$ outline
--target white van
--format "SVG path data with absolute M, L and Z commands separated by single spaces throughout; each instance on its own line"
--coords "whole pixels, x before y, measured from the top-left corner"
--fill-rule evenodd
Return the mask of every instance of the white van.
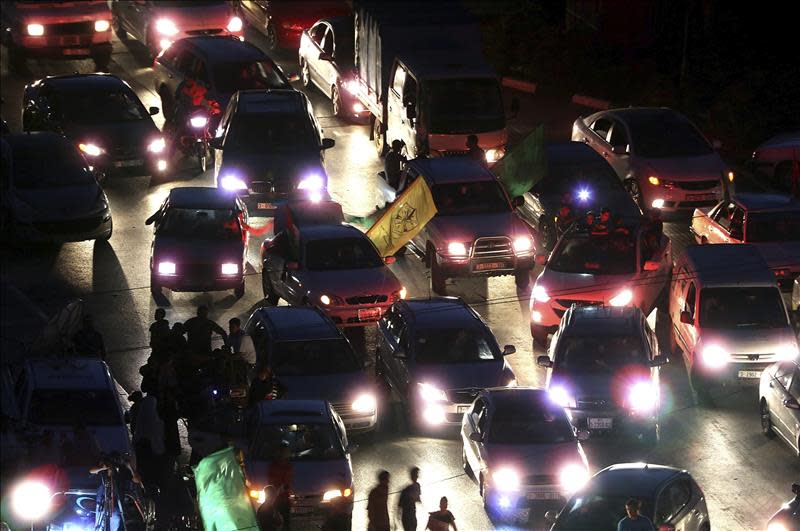
M 798 343 L 774 275 L 755 247 L 748 244 L 721 244 L 688 247 L 675 264 L 670 291 L 669 312 L 672 324 L 670 338 L 673 352 L 682 351 L 692 386 L 702 403 L 709 400 L 708 388 L 711 384 L 722 382 L 758 383 L 762 371 L 773 362 L 798 359 Z

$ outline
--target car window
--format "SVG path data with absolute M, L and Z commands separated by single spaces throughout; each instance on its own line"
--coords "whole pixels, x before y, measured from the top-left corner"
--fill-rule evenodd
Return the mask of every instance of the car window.
M 608 495 L 600 489 L 593 491 L 584 491 L 572 497 L 561 512 L 558 519 L 558 528 L 563 529 L 586 530 L 599 530 L 616 529 L 619 521 L 625 516 L 625 503 L 630 497 L 640 495 L 636 492 L 631 492 L 627 495 Z M 652 506 L 650 498 L 642 500 L 641 514 L 652 517 Z
M 669 522 L 679 515 L 689 502 L 691 498 L 691 483 L 686 479 L 680 479 L 671 483 L 661 491 L 656 504 L 655 524 L 658 525 Z
M 620 146 L 624 147 L 624 146 L 628 145 L 628 137 L 623 125 L 619 122 L 614 122 L 612 132 L 611 130 L 610 144 L 615 147 Z
M 346 373 L 359 372 L 360 366 L 348 342 L 343 339 L 329 339 L 327 340 L 315 340 L 279 341 L 274 343 L 270 357 L 270 365 L 277 375 L 295 376 Z
M 104 389 L 36 389 L 32 394 L 30 406 L 28 412 L 28 422 L 39 425 L 62 425 L 71 426 L 79 422 L 87 426 L 109 426 L 124 425 L 122 417 L 115 398 L 110 390 Z
M 235 115 L 229 127 L 225 141 L 225 149 L 235 150 L 239 152 L 249 152 L 311 150 L 319 150 L 319 135 L 306 115 L 295 113 L 244 113 L 240 112 Z
M 160 55 L 157 60 L 160 63 L 170 68 L 175 68 L 176 59 L 180 53 L 184 51 L 184 48 L 180 44 L 176 43 L 171 46 L 165 50 Z
M 195 58 L 191 51 L 185 48 L 181 48 L 176 54 L 174 60 L 174 67 L 180 74 L 187 75 L 191 73 Z
M 206 64 L 204 60 L 198 58 L 195 63 L 193 67 L 194 78 L 199 81 L 207 85 L 209 84 L 210 80 L 208 70 Z
M 800 210 L 795 211 L 779 212 L 760 212 L 752 213 L 747 216 L 746 230 L 747 234 L 747 240 L 749 243 L 772 242 L 786 242 L 791 241 L 796 242 L 800 241 Z
M 599 118 L 592 124 L 591 129 L 599 136 L 604 140 L 606 140 L 608 133 L 611 129 L 613 124 L 612 124 L 611 120 L 604 118 Z
M 17 189 L 31 189 L 62 188 L 76 186 L 86 186 L 96 183 L 95 178 L 87 166 L 85 160 L 74 146 L 65 141 L 49 144 L 44 151 L 41 145 L 34 144 L 18 143 L 11 139 L 13 161 L 12 170 L 12 182 Z
M 775 287 L 737 287 L 703 288 L 700 293 L 700 310 L 699 323 L 702 328 L 732 330 L 749 330 L 786 328 L 789 324 L 779 289 Z
M 648 158 L 660 158 L 701 156 L 711 154 L 713 150 L 701 133 L 684 117 L 676 113 L 665 112 L 654 115 L 644 114 L 640 115 L 632 114 L 626 120 L 636 155 Z
M 356 238 L 337 238 L 313 240 L 308 242 L 305 249 L 305 266 L 308 270 L 317 271 L 359 269 L 382 267 L 384 263 L 374 247 L 366 237 L 358 237 Z
M 290 88 L 290 85 L 273 62 L 268 60 L 256 61 L 232 61 L 213 64 L 211 72 L 216 90 L 221 93 L 233 93 L 239 90 Z
M 688 311 L 693 320 L 695 316 L 696 300 L 696 288 L 694 282 L 691 282 L 687 290 L 686 297 L 683 310 Z
M 417 97 L 417 82 L 415 78 L 411 75 L 407 75 L 403 87 L 403 101 L 404 105 L 408 105 L 416 101 Z
M 494 180 L 472 182 L 437 184 L 432 187 L 432 196 L 437 209 L 437 216 L 449 216 L 483 214 L 494 214 L 512 211 L 509 203 L 499 183 Z
M 740 239 L 743 235 L 744 225 L 744 219 L 745 213 L 743 209 L 736 207 L 734 211 L 730 221 L 729 231 L 732 237 L 734 236 Z
M 789 393 L 796 398 L 800 397 L 800 369 L 795 369 L 789 389 Z
M 569 442 L 574 440 L 574 434 L 565 410 L 552 402 L 538 403 L 532 401 L 524 394 L 515 398 L 505 397 L 498 399 L 488 428 L 488 440 L 493 444 L 553 444 Z
M 116 89 L 106 89 L 95 88 L 84 90 L 74 90 L 59 92 L 56 97 L 57 114 L 64 117 L 66 121 L 78 124 L 123 123 L 150 120 L 149 114 L 133 92 L 124 88 Z
M 722 204 L 713 215 L 712 219 L 725 229 L 729 229 L 732 216 L 734 211 L 736 207 L 735 203 L 730 202 L 732 203 Z
M 390 336 L 399 344 L 401 333 L 406 328 L 403 320 L 399 313 L 396 309 L 392 308 L 387 314 L 385 324 L 386 329 Z
M 629 335 L 601 335 L 585 336 L 565 334 L 560 339 L 556 352 L 555 367 L 559 372 L 566 371 L 573 373 L 599 373 L 613 374 L 626 367 L 645 366 L 648 358 L 647 351 L 639 336 Z
M 242 236 L 241 228 L 236 211 L 229 209 L 199 209 L 177 208 L 172 207 L 167 209 L 165 216 L 159 224 L 156 233 L 161 236 L 180 237 L 209 240 L 239 240 Z
M 591 274 L 620 275 L 631 274 L 636 271 L 636 247 L 634 238 L 630 234 L 616 233 L 597 235 L 575 234 L 570 237 L 564 237 L 553 253 L 547 267 L 554 271 L 575 274 Z
M 315 461 L 337 459 L 342 459 L 345 455 L 340 438 L 338 437 L 332 424 L 307 424 L 298 423 L 286 425 L 262 425 L 258 427 L 252 440 L 248 454 L 248 458 L 258 461 L 270 461 L 278 457 L 282 445 L 288 445 L 292 461 Z
M 402 66 L 398 64 L 395 73 L 395 75 L 392 89 L 399 95 L 403 95 L 403 87 L 405 82 L 406 76 L 406 71 Z
M 483 411 L 486 407 L 486 403 L 483 399 L 479 399 L 475 401 L 471 414 L 473 419 L 477 424 L 477 420 L 480 416 Z
M 335 48 L 334 37 L 332 31 L 328 30 L 325 34 L 322 44 L 322 48 L 323 52 L 333 56 Z
M 783 388 L 788 391 L 792 378 L 795 369 L 792 364 L 789 363 L 778 366 L 775 372 L 774 377 Z
M 480 328 L 469 329 L 463 328 L 418 329 L 414 341 L 413 351 L 415 361 L 420 364 L 474 363 L 488 361 L 498 361 L 503 359 L 496 342 L 486 329 Z
M 318 23 L 309 31 L 311 39 L 318 45 L 322 46 L 321 45 L 327 29 L 327 25 L 323 23 Z

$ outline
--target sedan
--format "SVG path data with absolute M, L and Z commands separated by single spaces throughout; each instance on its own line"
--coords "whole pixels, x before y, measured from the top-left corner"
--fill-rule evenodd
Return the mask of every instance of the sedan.
M 792 167 L 795 160 L 800 159 L 800 130 L 777 135 L 760 144 L 752 154 L 752 166 L 769 177 L 773 184 L 787 192 L 792 192 Z
M 278 49 L 296 50 L 299 44 L 303 30 L 309 28 L 318 20 L 322 18 L 348 15 L 352 12 L 347 2 L 340 0 L 305 0 L 301 9 L 295 0 L 240 0 L 240 12 L 250 26 L 266 35 L 266 45 L 270 51 Z
M 468 412 L 464 414 L 461 426 L 462 454 L 465 470 L 477 480 L 487 514 L 497 517 L 511 517 L 525 509 L 551 507 L 560 508 L 568 496 L 583 486 L 589 478 L 587 459 L 579 441 L 588 438 L 588 431 L 572 429 L 565 410 L 552 402 L 545 391 L 531 388 L 494 388 L 481 391 Z
M 685 116 L 666 108 L 631 108 L 602 111 L 574 121 L 571 140 L 584 142 L 607 159 L 631 195 L 642 209 L 657 208 L 669 213 L 684 211 L 689 213 L 696 207 L 710 206 L 721 200 L 725 187 L 732 188 L 734 176 L 727 168 L 714 148 L 696 127 Z
M 62 136 L 48 132 L 8 135 L 2 138 L 10 147 L 10 173 L 7 183 L 7 188 L 3 190 L 3 206 L 8 214 L 7 230 L 14 241 L 21 243 L 36 242 L 65 242 L 97 239 L 108 240 L 112 236 L 113 223 L 107 198 L 78 149 Z
M 797 362 L 777 362 L 763 371 L 761 376 L 759 388 L 759 403 L 762 431 L 766 436 L 771 437 L 777 436 L 788 444 L 796 455 L 800 456 L 800 370 Z

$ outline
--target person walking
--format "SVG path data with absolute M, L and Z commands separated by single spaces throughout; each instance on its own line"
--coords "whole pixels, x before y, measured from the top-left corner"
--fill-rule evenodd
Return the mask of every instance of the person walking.
M 168 349 L 170 330 L 169 322 L 166 318 L 166 311 L 162 308 L 155 309 L 155 321 L 149 326 L 150 339 L 151 355 L 158 357 L 164 356 Z
M 412 467 L 409 472 L 411 483 L 404 488 L 400 494 L 398 505 L 401 515 L 401 521 L 404 531 L 416 531 L 417 527 L 416 505 L 421 502 L 421 488 L 418 482 L 420 469 L 417 467 Z
M 256 514 L 256 518 L 260 531 L 280 531 L 283 527 L 283 519 L 276 506 L 277 489 L 272 485 L 264 486 L 265 501 L 259 507 Z
M 252 406 L 263 400 L 274 400 L 282 397 L 285 390 L 274 376 L 270 368 L 266 366 L 262 366 L 259 370 L 256 378 L 252 382 L 248 394 L 248 404 Z
M 144 397 L 138 401 L 138 405 L 135 425 L 132 423 L 133 440 L 137 466 L 146 489 L 150 492 L 156 492 L 163 484 L 162 478 L 164 469 L 165 441 L 165 425 L 158 412 L 157 398 L 147 391 Z
M 189 350 L 192 356 L 210 355 L 212 351 L 211 344 L 211 337 L 215 332 L 223 338 L 223 341 L 227 343 L 228 335 L 226 331 L 214 321 L 208 318 L 208 307 L 204 305 L 200 305 L 197 309 L 197 315 L 186 321 L 183 326 L 187 334 L 187 342 Z
M 378 485 L 371 490 L 368 496 L 367 515 L 368 522 L 367 531 L 390 531 L 390 521 L 388 509 L 388 502 L 390 473 L 383 469 L 378 475 Z
M 94 328 L 92 316 L 88 314 L 83 317 L 83 323 L 82 327 L 72 338 L 76 354 L 80 356 L 95 358 L 106 361 L 106 351 L 102 335 Z
M 448 499 L 444 495 L 440 500 L 439 509 L 438 511 L 430 512 L 426 529 L 432 531 L 448 531 L 452 528 L 453 531 L 457 531 L 454 515 L 448 509 Z
M 399 190 L 402 166 L 407 160 L 406 156 L 401 153 L 405 145 L 402 140 L 397 139 L 392 141 L 390 150 L 385 157 L 385 172 L 388 184 L 396 190 Z
M 627 515 L 618 522 L 617 531 L 655 531 L 655 527 L 650 519 L 645 516 L 640 514 L 641 506 L 641 501 L 637 499 L 632 498 L 626 501 L 625 508 Z

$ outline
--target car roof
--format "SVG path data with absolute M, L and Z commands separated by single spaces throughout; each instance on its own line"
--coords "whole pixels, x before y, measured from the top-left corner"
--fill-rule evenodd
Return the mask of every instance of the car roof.
M 408 162 L 414 167 L 425 177 L 426 181 L 433 184 L 496 180 L 495 176 L 480 163 L 466 156 L 447 156 L 431 158 L 417 158 Z
M 54 76 L 49 76 L 34 82 L 34 86 L 40 83 L 45 83 L 50 87 L 59 90 L 85 90 L 87 86 L 103 90 L 107 90 L 121 87 L 130 88 L 128 84 L 118 77 L 112 74 L 101 73 L 77 74 Z
M 612 465 L 596 473 L 591 479 L 589 484 L 583 491 L 601 491 L 608 496 L 619 496 L 653 497 L 665 482 L 680 474 L 689 474 L 684 470 L 669 466 L 645 463 L 622 463 Z
M 459 50 L 440 51 L 421 50 L 404 53 L 397 58 L 404 63 L 412 73 L 424 80 L 463 79 L 473 78 L 478 79 L 496 79 L 496 74 L 492 67 L 481 58 L 469 53 L 463 53 Z
M 193 209 L 230 209 L 237 210 L 239 207 L 236 200 L 237 195 L 230 193 L 226 193 L 215 187 L 181 187 L 171 189 L 169 195 L 169 203 L 170 207 Z
M 639 335 L 643 315 L 641 310 L 635 306 L 614 307 L 610 306 L 573 306 L 566 317 L 564 333 L 568 335 Z
M 204 35 L 202 36 L 194 36 L 183 38 L 175 43 L 182 43 L 193 48 L 209 60 L 217 62 L 252 60 L 262 60 L 266 59 L 271 60 L 269 56 L 260 49 L 247 41 L 242 41 L 238 38 L 233 36 L 211 35 Z
M 51 359 L 39 358 L 26 360 L 26 366 L 30 379 L 31 387 L 41 389 L 109 389 L 110 384 L 107 366 L 102 360 L 87 358 Z
M 307 240 L 317 240 L 331 238 L 356 237 L 366 237 L 364 233 L 354 226 L 342 223 L 343 224 L 324 224 L 300 226 L 298 229 L 302 239 Z
M 744 193 L 734 195 L 733 200 L 741 205 L 749 212 L 762 211 L 800 211 L 800 202 L 789 195 L 781 194 L 766 194 Z
M 273 339 L 279 341 L 311 340 L 320 339 L 337 339 L 341 337 L 341 333 L 332 321 L 317 307 L 287 307 L 266 307 L 258 309 L 251 315 L 250 319 L 257 319 L 269 327 Z
M 2 138 L 7 141 L 12 148 L 23 147 L 44 147 L 65 144 L 77 149 L 63 136 L 57 133 L 46 131 L 38 131 L 6 135 Z
M 666 107 L 629 107 L 625 108 L 616 108 L 602 111 L 601 114 L 614 116 L 622 120 L 635 119 L 635 120 L 650 119 L 666 116 L 677 116 L 685 118 L 678 112 Z
M 300 418 L 305 423 L 326 423 L 330 422 L 330 415 L 327 402 L 323 400 L 299 400 L 284 399 L 280 400 L 263 400 L 258 403 L 259 418 L 260 424 L 270 424 L 297 423 Z
M 688 267 L 688 273 L 691 278 L 697 277 L 704 287 L 719 286 L 775 286 L 776 282 L 774 275 L 755 246 L 748 244 L 714 244 L 712 245 L 695 245 L 687 247 L 684 252 Z M 677 271 L 676 275 L 680 277 L 681 273 Z
M 294 113 L 301 112 L 306 113 L 308 103 L 304 94 L 293 89 L 253 89 L 237 91 L 238 97 L 237 112 L 254 113 Z
M 411 299 L 399 301 L 397 305 L 402 314 L 413 320 L 415 328 L 420 329 L 471 327 L 477 322 L 481 322 L 472 309 L 459 297 L 435 297 L 427 299 Z

